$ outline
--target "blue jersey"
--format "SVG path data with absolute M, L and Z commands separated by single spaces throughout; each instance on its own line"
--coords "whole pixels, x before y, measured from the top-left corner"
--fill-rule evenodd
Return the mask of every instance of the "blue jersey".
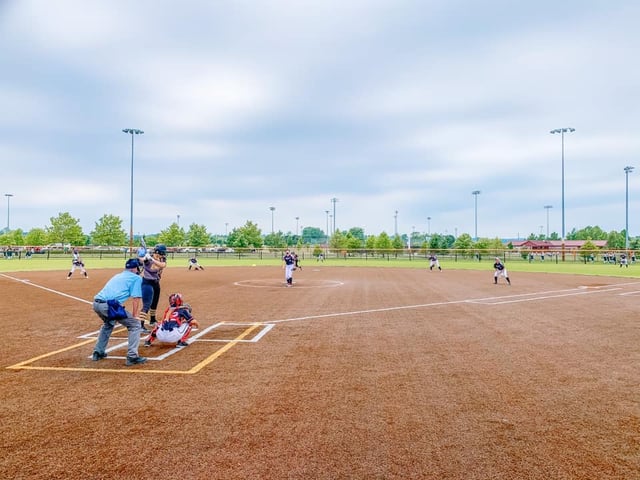
M 142 282 L 142 278 L 135 273 L 128 270 L 126 270 L 111 278 L 105 285 L 101 291 L 94 298 L 106 301 L 109 300 L 117 300 L 121 303 L 123 303 L 130 298 L 141 298 L 142 296 L 141 286 Z
M 286 265 L 292 265 L 295 263 L 295 259 L 293 255 L 289 254 L 287 254 L 283 256 L 283 261 L 284 261 Z

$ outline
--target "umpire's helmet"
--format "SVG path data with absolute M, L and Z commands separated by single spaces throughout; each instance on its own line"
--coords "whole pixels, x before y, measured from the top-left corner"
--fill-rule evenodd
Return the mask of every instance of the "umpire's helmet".
M 163 256 L 166 256 L 167 250 L 166 246 L 163 244 L 159 244 L 155 246 L 154 251 L 154 252 L 159 254 Z

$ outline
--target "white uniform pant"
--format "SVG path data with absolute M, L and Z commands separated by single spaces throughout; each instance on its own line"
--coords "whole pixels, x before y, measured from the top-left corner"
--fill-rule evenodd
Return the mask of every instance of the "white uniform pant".
M 163 342 L 172 343 L 179 341 L 183 336 L 186 332 L 189 327 L 189 323 L 185 322 L 178 327 L 175 327 L 171 330 L 163 330 L 161 325 L 156 332 L 156 339 Z
M 293 276 L 293 272 L 295 269 L 295 264 L 290 264 L 285 265 L 285 280 L 288 281 L 288 279 L 292 278 Z

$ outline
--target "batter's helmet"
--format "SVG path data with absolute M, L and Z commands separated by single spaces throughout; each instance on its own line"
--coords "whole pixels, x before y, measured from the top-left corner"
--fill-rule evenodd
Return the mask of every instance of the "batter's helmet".
M 159 244 L 155 246 L 154 251 L 154 252 L 159 254 L 165 256 L 167 252 L 167 249 L 165 245 L 163 244 Z

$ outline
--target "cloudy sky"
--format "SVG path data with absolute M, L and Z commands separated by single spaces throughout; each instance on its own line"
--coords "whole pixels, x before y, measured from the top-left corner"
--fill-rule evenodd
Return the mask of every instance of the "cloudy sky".
M 576 131 L 565 136 L 565 231 L 595 224 L 608 231 L 625 229 L 625 165 L 639 167 L 629 177 L 629 234 L 640 236 L 640 3 L 635 0 L 500 1 L 442 0 L 136 0 L 0 0 L 0 190 L 14 197 L 4 197 L 0 225 L 26 230 L 50 225 L 50 218 L 69 211 L 88 234 L 104 214 L 118 215 L 129 232 L 131 137 L 122 128 L 144 129 L 134 140 L 134 233 L 155 233 L 178 221 L 186 230 L 191 223 L 205 225 L 210 233 L 224 233 L 253 220 L 266 234 L 272 230 L 295 233 L 297 228 L 332 226 L 335 205 L 336 228 L 364 227 L 367 234 L 424 232 L 474 235 L 477 199 L 477 234 L 483 237 L 523 237 L 546 232 L 548 212 L 550 232 L 562 233 L 562 136 L 549 134 L 554 128 L 571 127 Z

